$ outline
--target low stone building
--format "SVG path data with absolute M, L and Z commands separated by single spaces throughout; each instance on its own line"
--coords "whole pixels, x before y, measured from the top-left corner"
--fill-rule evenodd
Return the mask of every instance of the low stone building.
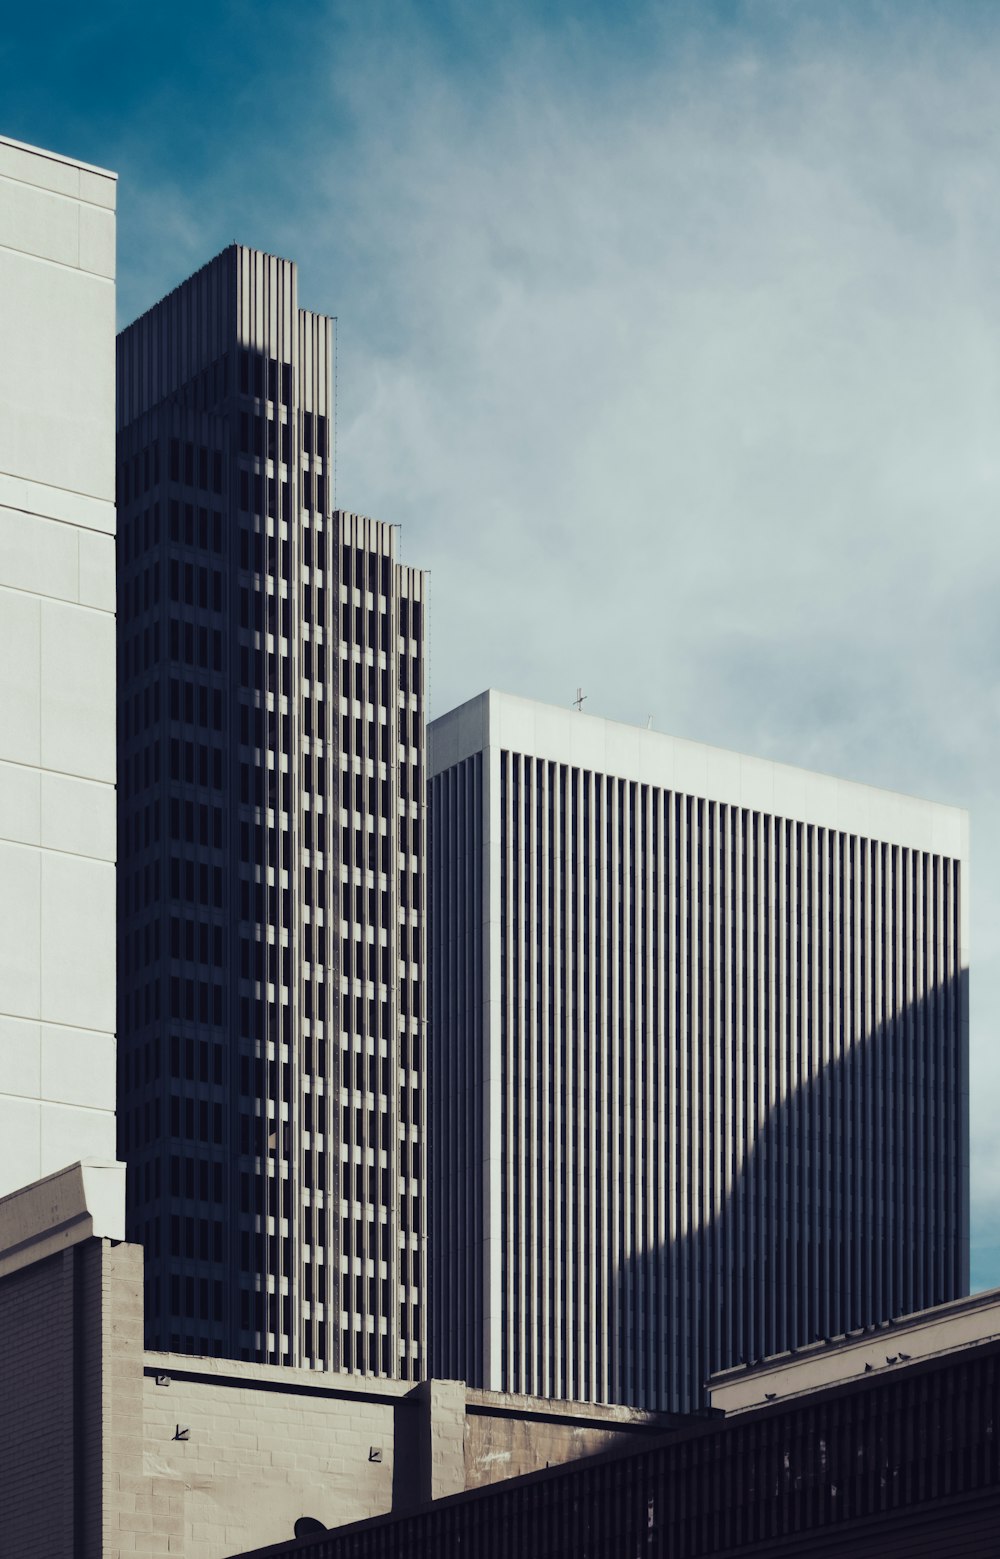
M 435 1501 L 417 1512 L 403 1511 L 243 1553 L 241 1559 L 490 1559 L 776 1559 L 976 1559 L 999 1552 L 1000 1507 L 1000 1294 L 993 1293 L 900 1322 L 862 1345 L 859 1337 L 828 1345 L 822 1370 L 815 1355 L 796 1370 L 785 1359 L 750 1370 L 741 1402 L 729 1380 L 730 1409 L 599 1455 Z
M 0 1201 L 0 1451 L 4 1472 L 0 1485 L 1 1551 L 26 1559 L 106 1559 L 133 1554 L 210 1559 L 289 1538 L 304 1517 L 327 1528 L 389 1513 L 617 1446 L 677 1421 L 627 1408 L 552 1402 L 469 1389 L 461 1382 L 431 1380 L 421 1384 L 144 1351 L 142 1318 L 143 1249 L 122 1241 L 120 1165 L 80 1163 Z

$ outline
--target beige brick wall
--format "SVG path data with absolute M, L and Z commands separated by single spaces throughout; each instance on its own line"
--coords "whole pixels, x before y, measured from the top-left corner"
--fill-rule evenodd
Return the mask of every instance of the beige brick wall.
M 180 1492 L 184 1504 L 185 1559 L 212 1559 L 290 1538 L 297 1517 L 309 1514 L 331 1527 L 600 1452 L 637 1435 L 663 1431 L 670 1419 L 627 1408 L 570 1404 L 466 1389 L 462 1382 L 430 1381 L 413 1388 L 398 1383 L 164 1354 L 147 1354 L 144 1390 L 145 1469 Z M 369 1460 L 373 1448 L 382 1452 L 382 1463 Z M 175 1439 L 178 1428 L 189 1430 L 187 1440 Z M 157 1375 L 169 1377 L 169 1385 L 156 1385 Z
M 143 1387 L 145 1468 L 162 1487 L 174 1488 L 184 1505 L 185 1559 L 210 1559 L 291 1537 L 297 1517 L 311 1515 L 330 1527 L 388 1511 L 396 1504 L 412 1502 L 418 1413 L 406 1399 L 406 1385 L 341 1377 L 321 1377 L 312 1372 L 147 1353 Z M 157 1385 L 157 1376 L 169 1376 L 169 1384 Z M 188 1431 L 187 1439 L 177 1439 L 178 1429 Z
M 121 1559 L 133 1553 L 163 1558 L 186 1554 L 184 1495 L 172 1480 L 161 1478 L 144 1463 L 143 1323 L 142 1308 L 143 1264 L 141 1247 L 124 1244 L 113 1246 L 104 1241 L 100 1266 L 100 1300 L 102 1363 L 100 1384 L 103 1426 L 101 1480 L 103 1543 L 101 1559 Z
M 464 1430 L 465 1448 L 465 1487 L 473 1488 L 602 1452 L 627 1443 L 636 1435 L 664 1432 L 675 1419 L 626 1407 L 570 1403 L 470 1389 L 466 1393 Z
M 464 1382 L 432 1379 L 417 1386 L 411 1395 L 418 1412 L 418 1486 L 414 1491 L 414 1504 L 465 1491 L 465 1422 L 466 1388 Z

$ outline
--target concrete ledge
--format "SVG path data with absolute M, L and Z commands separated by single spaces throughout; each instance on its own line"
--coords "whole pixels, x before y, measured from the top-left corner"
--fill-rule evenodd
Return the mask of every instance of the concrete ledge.
M 468 1414 L 515 1418 L 519 1420 L 551 1421 L 612 1430 L 663 1431 L 677 1425 L 689 1426 L 692 1416 L 643 1410 L 625 1405 L 542 1398 L 467 1387 L 466 1410 Z
M 167 1376 L 179 1380 L 210 1382 L 225 1387 L 280 1391 L 284 1394 L 306 1394 L 354 1400 L 399 1402 L 406 1399 L 417 1390 L 411 1382 L 343 1371 L 325 1371 L 248 1362 L 214 1357 L 145 1350 L 143 1356 L 143 1373 L 147 1376 Z
M 0 1278 L 92 1237 L 123 1241 L 125 1237 L 125 1164 L 103 1160 L 84 1160 L 0 1198 Z
M 992 1289 L 818 1342 L 755 1362 L 716 1373 L 707 1383 L 712 1407 L 730 1414 L 853 1381 L 861 1376 L 905 1370 L 908 1365 L 1000 1340 L 1000 1289 Z

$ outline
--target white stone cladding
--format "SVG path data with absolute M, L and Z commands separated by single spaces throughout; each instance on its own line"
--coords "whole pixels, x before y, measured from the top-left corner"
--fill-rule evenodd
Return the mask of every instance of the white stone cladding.
M 962 811 L 489 691 L 429 726 L 429 862 L 432 1371 L 497 1389 L 683 1411 L 699 1406 L 711 1371 L 957 1297 L 968 1285 L 967 891 L 968 817 Z
M 0 137 L 0 1196 L 83 1157 L 115 1158 L 115 531 L 114 474 L 115 174 Z

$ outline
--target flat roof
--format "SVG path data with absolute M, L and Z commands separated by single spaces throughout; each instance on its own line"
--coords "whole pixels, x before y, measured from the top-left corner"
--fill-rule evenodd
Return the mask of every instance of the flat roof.
M 639 727 L 489 689 L 431 722 L 428 728 L 428 772 L 432 777 L 477 752 L 497 747 L 517 752 L 793 820 L 968 860 L 969 818 L 965 809 Z
M 118 174 L 102 166 L 96 165 L 43 148 L 2 135 L 0 135 L 0 144 L 34 155 L 118 181 Z

